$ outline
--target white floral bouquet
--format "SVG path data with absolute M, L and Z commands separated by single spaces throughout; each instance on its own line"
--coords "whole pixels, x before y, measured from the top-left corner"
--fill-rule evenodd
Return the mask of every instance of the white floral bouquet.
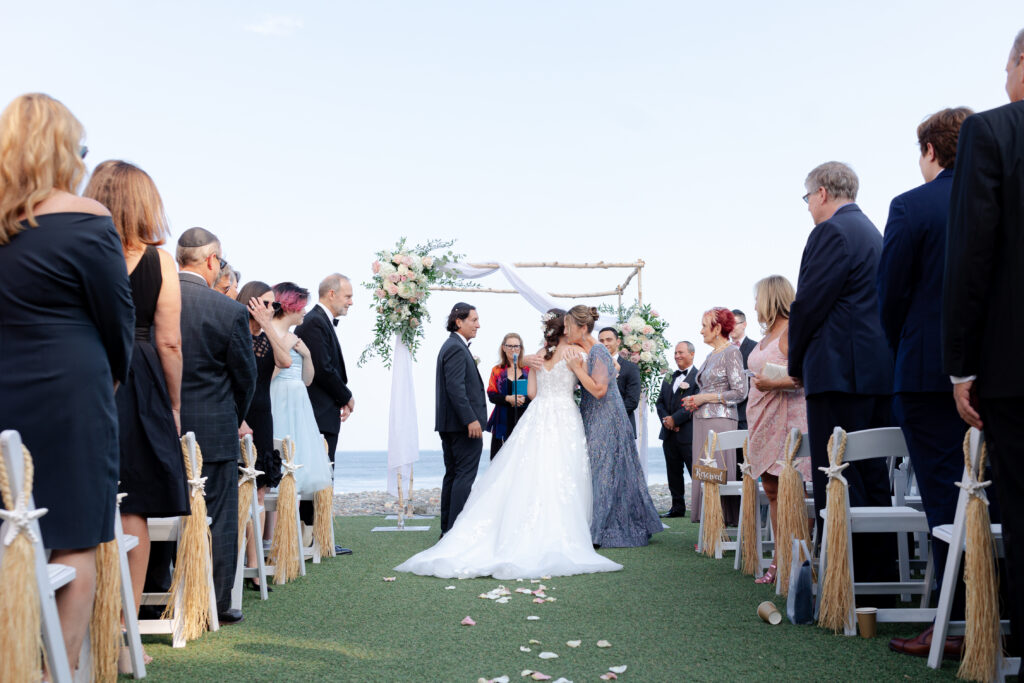
M 601 307 L 602 311 L 617 314 L 619 322 L 616 326 L 621 336 L 621 351 L 624 357 L 638 365 L 641 376 L 643 389 L 646 393 L 650 404 L 656 405 L 662 379 L 669 368 L 665 353 L 670 344 L 663 334 L 669 325 L 650 304 L 635 303 L 629 307 L 617 308 L 607 305 Z
M 458 284 L 456 278 L 444 266 L 462 258 L 450 252 L 435 257 L 431 252 L 451 247 L 455 241 L 432 240 L 424 245 L 406 248 L 406 238 L 401 238 L 394 249 L 377 252 L 377 258 L 372 264 L 373 279 L 362 285 L 372 292 L 371 306 L 376 309 L 377 317 L 374 338 L 361 354 L 359 362 L 360 367 L 374 356 L 379 356 L 386 367 L 391 367 L 393 336 L 398 335 L 409 349 L 414 359 L 423 336 L 423 324 L 431 318 L 425 305 L 430 295 L 429 286 L 437 284 L 450 286 Z

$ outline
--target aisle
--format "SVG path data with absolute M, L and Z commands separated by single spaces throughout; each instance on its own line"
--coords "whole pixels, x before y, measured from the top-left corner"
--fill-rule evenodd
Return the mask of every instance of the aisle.
M 647 548 L 601 551 L 626 567 L 622 572 L 542 581 L 555 601 L 535 605 L 529 596 L 513 593 L 507 605 L 476 597 L 503 584 L 510 590 L 538 585 L 485 579 L 456 581 L 397 574 L 389 569 L 436 539 L 438 532 L 371 534 L 379 518 L 336 518 L 337 538 L 356 553 L 307 567 L 308 576 L 279 588 L 263 604 L 248 590 L 243 608 L 246 620 L 173 651 L 167 638 L 149 637 L 146 650 L 156 659 L 148 669 L 150 681 L 446 681 L 472 683 L 505 674 L 514 683 L 527 668 L 577 682 L 595 681 L 612 666 L 627 665 L 620 682 L 731 681 L 865 681 L 954 680 L 955 666 L 948 662 L 939 673 L 926 668 L 926 661 L 893 654 L 886 647 L 888 637 L 916 633 L 915 627 L 880 626 L 876 640 L 835 636 L 813 626 L 765 625 L 755 614 L 757 604 L 775 593 L 732 571 L 732 561 L 713 561 L 693 553 L 697 525 L 678 519 Z M 559 654 L 557 659 L 538 659 L 542 650 Z M 474 627 L 459 624 L 467 615 L 477 622 Z M 597 648 L 597 640 L 608 640 L 611 648 Z M 581 639 L 578 649 L 565 643 Z M 396 575 L 394 583 L 381 580 Z

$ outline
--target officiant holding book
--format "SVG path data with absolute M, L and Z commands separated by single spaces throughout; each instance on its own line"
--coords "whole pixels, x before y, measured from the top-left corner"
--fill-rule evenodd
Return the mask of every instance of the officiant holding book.
M 495 406 L 487 423 L 487 429 L 491 434 L 490 457 L 492 461 L 508 437 L 509 437 L 529 403 L 526 390 L 529 368 L 524 368 L 519 364 L 523 354 L 523 344 L 520 336 L 516 333 L 507 333 L 504 338 L 499 349 L 499 364 L 492 368 L 487 390 L 488 399 Z

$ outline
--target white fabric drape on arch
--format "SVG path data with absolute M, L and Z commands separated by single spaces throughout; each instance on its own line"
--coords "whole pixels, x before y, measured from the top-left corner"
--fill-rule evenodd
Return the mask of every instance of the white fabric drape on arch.
M 412 357 L 408 349 L 397 336 L 392 368 L 392 381 L 388 447 L 388 493 L 397 496 L 397 473 L 402 472 L 403 496 L 407 490 L 408 475 L 412 470 L 412 464 L 419 459 L 415 397 L 412 373 Z M 552 308 L 568 308 L 546 294 L 538 291 L 525 282 L 516 268 L 510 264 L 497 262 L 497 268 L 479 268 L 463 263 L 449 264 L 446 269 L 460 279 L 478 279 L 500 271 L 511 285 L 529 304 L 543 314 Z M 648 477 L 647 456 L 648 445 L 647 430 L 647 419 L 648 407 L 646 394 L 642 393 L 638 407 L 637 444 L 644 475 Z M 602 314 L 595 325 L 597 329 L 604 327 L 614 327 L 618 322 L 615 316 Z

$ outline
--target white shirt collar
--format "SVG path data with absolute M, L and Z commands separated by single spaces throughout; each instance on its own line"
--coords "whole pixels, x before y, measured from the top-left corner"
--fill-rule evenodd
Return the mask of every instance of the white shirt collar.
M 469 340 L 468 340 L 460 333 L 456 331 L 454 334 L 469 348 Z

